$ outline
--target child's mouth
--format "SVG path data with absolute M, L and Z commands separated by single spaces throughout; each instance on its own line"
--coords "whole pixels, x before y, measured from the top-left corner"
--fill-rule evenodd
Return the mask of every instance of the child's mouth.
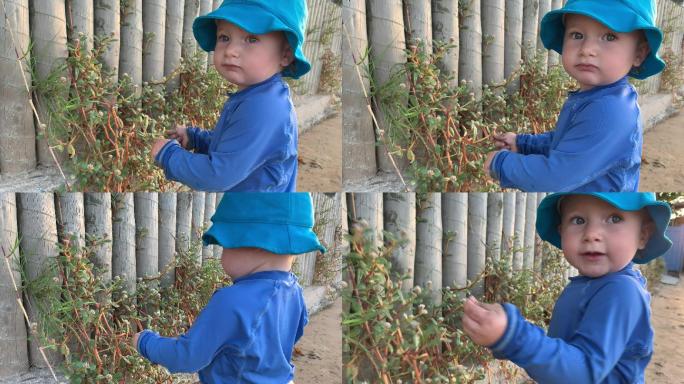
M 592 72 L 597 70 L 599 69 L 595 66 L 590 64 L 580 64 L 576 65 L 576 68 L 581 71 L 592 71 Z
M 600 252 L 584 252 L 580 254 L 585 258 L 591 261 L 594 261 L 599 259 L 606 255 L 605 254 Z

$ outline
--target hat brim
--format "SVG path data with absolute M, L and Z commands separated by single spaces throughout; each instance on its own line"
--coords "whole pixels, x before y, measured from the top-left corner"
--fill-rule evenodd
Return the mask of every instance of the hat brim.
M 651 25 L 648 21 L 630 10 L 614 6 L 611 1 L 605 2 L 593 2 L 591 10 L 584 8 L 576 3 L 567 5 L 563 8 L 549 12 L 543 17 L 540 27 L 540 36 L 543 43 L 546 48 L 562 54 L 565 27 L 563 23 L 563 16 L 568 13 L 583 15 L 594 19 L 616 32 L 627 33 L 639 29 L 643 30 L 649 45 L 650 51 L 643 63 L 638 67 L 629 72 L 628 75 L 637 79 L 645 79 L 662 71 L 665 67 L 665 62 L 658 56 L 657 52 L 662 42 L 663 36 L 661 30 Z
M 283 31 L 293 51 L 294 60 L 293 65 L 289 66 L 282 71 L 283 76 L 290 77 L 297 79 L 307 73 L 311 67 L 302 50 L 303 43 L 293 29 L 289 27 L 276 16 L 256 5 L 245 3 L 238 4 L 225 4 L 207 15 L 196 17 L 193 23 L 193 35 L 202 49 L 208 52 L 214 51 L 216 43 L 216 20 L 223 20 L 231 23 L 252 34 L 264 34 L 276 31 Z M 261 17 L 254 17 L 257 13 Z
M 284 224 L 264 223 L 227 223 L 219 222 L 213 224 L 204 234 L 202 238 L 205 245 L 218 245 L 224 248 L 232 248 L 251 247 L 263 249 L 276 254 L 289 255 L 301 254 L 315 251 L 326 252 L 326 248 L 321 245 L 315 233 L 308 227 Z
M 666 235 L 666 229 L 670 221 L 671 211 L 669 204 L 659 201 L 654 201 L 646 203 L 642 200 L 633 199 L 628 201 L 618 198 L 622 193 L 588 193 L 584 194 L 598 198 L 624 211 L 636 211 L 646 207 L 648 212 L 656 227 L 644 249 L 638 251 L 633 260 L 637 264 L 643 264 L 663 254 L 672 246 L 672 242 Z M 551 194 L 544 198 L 537 209 L 536 229 L 541 239 L 561 249 L 561 239 L 558 227 L 560 223 L 560 213 L 558 209 L 558 202 L 563 196 L 579 194 L 570 192 Z

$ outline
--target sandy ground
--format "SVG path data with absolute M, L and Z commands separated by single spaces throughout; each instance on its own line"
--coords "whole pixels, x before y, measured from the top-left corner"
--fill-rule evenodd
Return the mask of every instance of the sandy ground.
M 655 332 L 654 355 L 646 370 L 646 383 L 679 384 L 684 384 L 684 275 L 680 275 L 679 285 L 661 285 L 659 291 L 652 297 L 652 324 Z
M 337 114 L 319 123 L 308 130 L 299 138 L 299 164 L 297 186 L 298 191 L 323 192 L 337 192 L 341 190 L 342 176 L 342 126 L 341 113 Z
M 681 161 L 681 154 L 684 147 L 684 108 L 675 115 L 651 128 L 644 136 L 640 185 L 640 190 L 645 191 L 670 192 L 679 192 L 684 191 L 684 167 Z
M 304 334 L 297 344 L 293 363 L 296 367 L 294 382 L 300 384 L 318 383 L 333 384 L 342 384 L 342 334 L 341 327 L 342 299 L 338 298 L 331 306 L 311 317 L 309 324 L 305 327 Z

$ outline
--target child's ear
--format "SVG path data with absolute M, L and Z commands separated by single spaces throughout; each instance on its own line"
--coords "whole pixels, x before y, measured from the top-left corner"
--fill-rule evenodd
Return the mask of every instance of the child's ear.
M 290 45 L 287 41 L 288 40 L 285 41 L 280 63 L 283 68 L 285 68 L 289 66 L 294 60 L 294 56 L 293 51 Z
M 652 220 L 647 220 L 642 223 L 640 232 L 639 245 L 639 249 L 644 249 L 655 229 L 655 224 Z
M 636 53 L 635 58 L 633 63 L 633 67 L 639 67 L 643 62 L 646 58 L 650 52 L 650 47 L 645 37 L 639 41 L 636 49 Z

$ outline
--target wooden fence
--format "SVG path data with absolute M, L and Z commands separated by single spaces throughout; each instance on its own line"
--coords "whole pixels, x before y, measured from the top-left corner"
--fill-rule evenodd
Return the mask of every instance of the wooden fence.
M 356 220 L 364 220 L 376 231 L 379 242 L 382 230 L 405 238 L 406 242 L 395 250 L 392 256 L 393 271 L 409 277 L 403 282 L 404 289 L 409 289 L 415 285 L 425 286 L 430 281 L 435 300 L 439 300 L 439 291 L 443 286 L 463 287 L 484 270 L 486 263 L 506 257 L 514 270 L 531 269 L 540 271 L 544 263 L 544 256 L 541 251 L 541 240 L 536 233 L 535 224 L 537 207 L 545 195 L 544 193 L 497 192 L 493 193 L 429 193 L 420 198 L 414 193 L 347 193 L 349 225 Z M 576 275 L 576 269 L 567 265 L 567 276 Z M 476 287 L 474 294 L 482 293 L 482 285 Z
M 63 64 L 68 54 L 67 42 L 76 40 L 81 32 L 87 36 L 87 49 L 92 47 L 95 36 L 110 36 L 114 39 L 103 57 L 103 65 L 114 70 L 114 76 L 121 78 L 125 73 L 130 76 L 134 84 L 156 80 L 173 72 L 179 65 L 181 58 L 191 57 L 199 49 L 192 34 L 192 22 L 198 15 L 207 13 L 219 6 L 220 0 L 132 0 L 125 2 L 106 0 L 1 0 L 0 18 L 0 174 L 16 174 L 34 169 L 36 164 L 53 165 L 45 140 L 40 137 L 41 128 L 34 121 L 30 100 L 31 73 L 27 70 L 29 59 L 35 60 L 35 75 L 42 79 L 57 66 Z M 309 16 L 303 50 L 312 65 L 311 71 L 295 83 L 294 90 L 298 95 L 318 93 L 324 55 L 329 52 L 334 57 L 341 56 L 341 35 L 339 31 L 341 7 L 332 0 L 307 0 Z M 212 60 L 206 54 L 201 57 L 210 67 Z M 19 67 L 18 57 L 22 58 L 23 67 Z M 45 121 L 43 110 L 37 111 Z
M 173 261 L 175 253 L 188 249 L 190 239 L 198 239 L 203 230 L 210 225 L 210 219 L 223 194 L 196 192 L 170 193 L 137 192 L 120 194 L 98 193 L 0 193 L 0 246 L 8 253 L 18 241 L 24 264 L 24 273 L 30 279 L 35 278 L 45 267 L 47 260 L 57 255 L 59 243 L 72 239 L 82 245 L 89 239 L 102 239 L 94 249 L 94 263 L 102 269 L 101 279 L 108 280 L 120 275 L 129 291 L 135 290 L 137 278 L 159 275 Z M 303 286 L 325 285 L 341 281 L 342 229 L 346 224 L 346 218 L 343 214 L 341 194 L 313 194 L 316 220 L 315 230 L 329 251 L 323 256 L 316 252 L 297 256 L 293 269 Z M 27 341 L 27 329 L 4 258 L 0 258 L 0 372 L 0 378 L 24 372 L 29 366 L 44 366 L 34 340 Z M 221 248 L 217 246 L 204 247 L 197 255 L 199 261 L 221 256 Z M 17 252 L 12 259 L 14 266 L 13 275 L 17 282 L 21 283 Z M 172 268 L 161 279 L 162 285 L 172 285 L 175 277 Z M 38 318 L 37 312 L 28 305 L 31 321 Z
M 345 36 L 342 59 L 343 71 L 343 99 L 344 150 L 346 161 L 343 170 L 343 180 L 363 180 L 376 174 L 377 170 L 392 171 L 393 169 L 381 147 L 376 147 L 376 137 L 367 107 L 368 99 L 364 96 L 363 87 L 368 90 L 371 83 L 381 85 L 386 83 L 394 69 L 406 61 L 405 49 L 419 38 L 429 49 L 435 41 L 451 42 L 455 45 L 439 64 L 442 71 L 453 76 L 456 81 L 466 80 L 475 95 L 480 95 L 483 85 L 500 83 L 511 76 L 519 67 L 537 53 L 541 54 L 549 67 L 559 64 L 559 55 L 544 48 L 539 38 L 539 22 L 548 11 L 562 7 L 562 0 L 435 0 L 429 1 L 407 0 L 344 0 L 342 22 Z M 657 25 L 665 32 L 665 40 L 660 53 L 670 48 L 675 56 L 681 57 L 684 37 L 684 7 L 667 0 L 655 0 L 658 5 Z M 660 76 L 654 76 L 646 81 L 641 89 L 650 92 L 657 92 L 660 87 Z M 375 110 L 382 126 L 382 110 Z M 359 80 L 356 70 L 361 72 L 364 78 Z

